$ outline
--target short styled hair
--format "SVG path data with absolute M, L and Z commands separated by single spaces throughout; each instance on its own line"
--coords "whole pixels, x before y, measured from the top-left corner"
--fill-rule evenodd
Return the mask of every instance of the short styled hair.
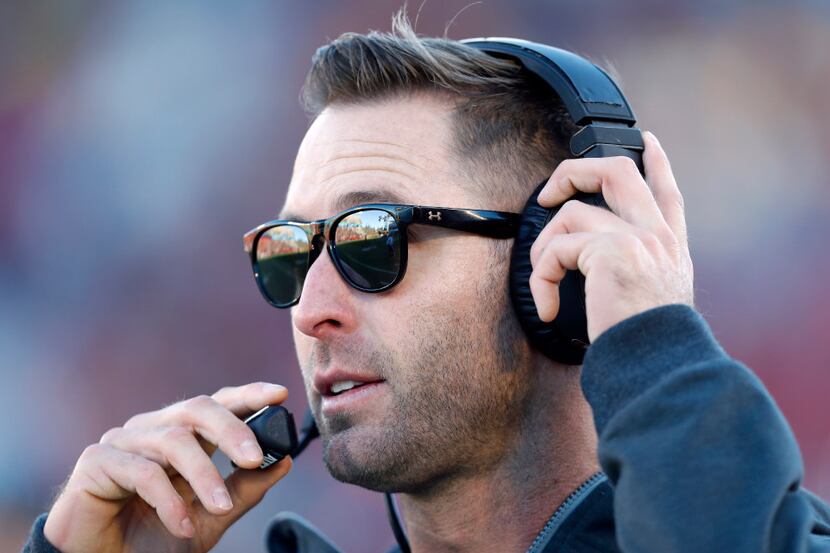
M 405 13 L 402 9 L 392 17 L 392 32 L 346 33 L 316 51 L 301 94 L 301 103 L 312 121 L 329 105 L 364 103 L 420 93 L 430 93 L 445 97 L 452 102 L 453 133 L 450 155 L 457 162 L 460 171 L 483 197 L 495 198 L 501 209 L 520 210 L 536 184 L 547 178 L 561 161 L 569 156 L 568 141 L 577 128 L 572 122 L 560 99 L 537 77 L 523 70 L 513 61 L 493 57 L 457 41 L 446 38 L 423 37 L 416 35 Z

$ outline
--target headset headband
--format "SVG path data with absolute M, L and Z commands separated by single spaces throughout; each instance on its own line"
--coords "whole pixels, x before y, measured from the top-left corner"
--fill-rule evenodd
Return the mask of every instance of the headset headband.
M 610 155 L 630 155 L 632 150 L 638 153 L 644 149 L 640 130 L 634 128 L 636 118 L 627 101 L 616 84 L 606 72 L 583 57 L 561 49 L 520 39 L 494 37 L 465 39 L 460 42 L 494 56 L 510 58 L 546 82 L 561 98 L 573 122 L 583 128 L 572 136 L 570 145 L 571 153 L 576 157 L 606 157 Z

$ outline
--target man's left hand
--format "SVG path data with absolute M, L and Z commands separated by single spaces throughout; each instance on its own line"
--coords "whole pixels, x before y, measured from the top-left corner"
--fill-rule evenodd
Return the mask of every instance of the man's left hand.
M 539 205 L 549 208 L 566 202 L 536 239 L 531 250 L 532 271 L 530 286 L 540 318 L 545 321 L 554 320 L 559 308 L 558 287 L 567 270 L 579 270 L 584 274 L 589 339 L 591 343 L 603 332 L 621 321 L 652 308 L 673 303 L 693 304 L 693 268 L 689 252 L 682 196 L 675 181 L 667 156 L 652 133 L 643 132 L 645 147 L 643 157 L 646 179 L 641 176 L 634 162 L 626 157 L 564 160 L 556 169 L 538 197 Z M 602 194 L 611 211 L 574 200 L 564 202 L 578 191 Z

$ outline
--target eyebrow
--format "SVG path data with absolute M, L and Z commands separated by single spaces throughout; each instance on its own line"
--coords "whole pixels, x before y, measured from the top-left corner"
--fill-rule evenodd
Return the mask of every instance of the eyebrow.
M 338 213 L 344 210 L 357 205 L 377 203 L 408 204 L 405 198 L 393 190 L 379 189 L 373 190 L 357 190 L 348 192 L 337 196 L 333 203 L 334 212 Z M 301 222 L 306 222 L 305 218 L 298 214 L 283 210 L 277 217 L 278 220 L 285 220 Z

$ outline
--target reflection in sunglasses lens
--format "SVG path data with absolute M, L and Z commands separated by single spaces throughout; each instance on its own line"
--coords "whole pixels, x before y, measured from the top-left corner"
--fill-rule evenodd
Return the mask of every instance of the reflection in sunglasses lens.
M 338 223 L 335 233 L 335 246 L 341 268 L 351 282 L 364 289 L 377 290 L 390 285 L 398 276 L 401 258 L 401 241 L 400 232 L 393 216 L 384 210 L 368 209 L 349 214 Z
M 256 256 L 261 283 L 267 295 L 275 304 L 282 305 L 290 304 L 299 297 L 306 272 L 309 250 L 308 236 L 301 228 L 291 225 L 279 225 L 264 232 L 259 238 L 256 249 Z

